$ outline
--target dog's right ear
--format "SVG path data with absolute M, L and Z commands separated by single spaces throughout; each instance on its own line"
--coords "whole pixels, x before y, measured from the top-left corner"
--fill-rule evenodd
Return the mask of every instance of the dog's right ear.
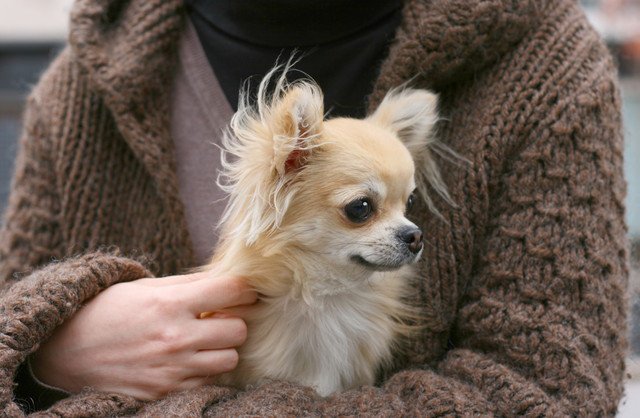
M 435 126 L 438 120 L 437 106 L 438 98 L 436 94 L 426 90 L 397 88 L 392 90 L 387 94 L 374 113 L 366 119 L 371 122 L 390 130 L 396 134 L 410 152 L 416 165 L 416 177 L 418 189 L 429 207 L 434 213 L 438 213 L 425 185 L 429 184 L 446 201 L 455 206 L 449 195 L 433 155 L 433 151 L 437 150 L 455 160 L 463 160 L 441 143 L 437 141 L 435 133 Z
M 319 145 L 318 139 L 323 130 L 323 96 L 317 84 L 307 81 L 300 81 L 288 86 L 283 77 L 277 80 L 273 96 L 266 93 L 268 84 L 277 67 L 261 82 L 256 105 L 250 107 L 246 96 L 241 95 L 238 108 L 223 139 L 223 150 L 222 168 L 218 181 L 220 188 L 228 192 L 230 197 L 229 203 L 221 220 L 222 224 L 230 225 L 229 233 L 240 237 L 249 245 L 255 242 L 264 234 L 268 234 L 279 227 L 297 190 L 295 180 L 299 171 L 303 169 L 315 147 Z
M 313 147 L 317 144 L 316 140 L 322 132 L 323 118 L 323 96 L 317 85 L 309 82 L 298 82 L 287 90 L 281 99 L 277 100 L 270 112 L 271 116 L 269 121 L 272 125 L 271 130 L 273 134 L 273 169 L 278 177 L 282 177 L 293 174 L 304 166 L 312 151 Z

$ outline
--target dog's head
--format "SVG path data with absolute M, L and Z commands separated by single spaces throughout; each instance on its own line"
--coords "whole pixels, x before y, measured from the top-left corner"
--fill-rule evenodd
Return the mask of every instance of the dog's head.
M 265 94 L 266 84 L 261 86 L 257 106 L 249 106 L 242 100 L 223 143 L 228 157 L 223 162 L 223 186 L 231 196 L 223 220 L 223 237 L 242 240 L 247 246 L 258 245 L 270 252 L 286 254 L 285 248 L 298 248 L 339 265 L 376 271 L 396 269 L 419 258 L 423 247 L 421 230 L 406 218 L 406 212 L 416 199 L 416 164 L 420 168 L 419 172 L 437 188 L 441 188 L 441 181 L 429 151 L 436 119 L 436 96 L 428 91 L 407 89 L 390 92 L 372 115 L 362 120 L 343 118 L 324 120 L 322 93 L 313 82 L 303 81 L 288 85 L 280 78 L 273 96 Z

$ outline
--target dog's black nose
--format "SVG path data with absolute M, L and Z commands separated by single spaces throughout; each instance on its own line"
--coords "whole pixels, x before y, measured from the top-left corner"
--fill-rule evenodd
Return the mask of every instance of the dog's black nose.
M 422 231 L 417 228 L 409 228 L 400 232 L 399 237 L 407 246 L 409 250 L 414 254 L 416 254 L 422 249 L 423 245 L 423 238 Z

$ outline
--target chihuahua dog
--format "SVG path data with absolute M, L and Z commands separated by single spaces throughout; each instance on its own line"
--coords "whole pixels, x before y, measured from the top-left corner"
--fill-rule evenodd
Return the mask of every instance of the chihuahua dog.
M 390 360 L 392 352 L 408 328 L 405 324 L 411 309 L 403 303 L 414 264 L 423 253 L 423 232 L 405 216 L 416 197 L 416 180 L 423 193 L 427 183 L 446 194 L 431 153 L 434 137 L 437 97 L 426 90 L 399 89 L 389 93 L 374 113 L 362 120 L 346 118 L 324 119 L 323 96 L 318 86 L 311 81 L 287 82 L 284 75 L 275 78 L 275 69 L 260 83 L 256 105 L 251 106 L 244 94 L 223 141 L 224 154 L 220 184 L 229 194 L 229 201 L 221 222 L 221 238 L 214 257 L 207 268 L 218 273 L 244 276 L 260 296 L 260 301 L 247 319 L 248 339 L 239 350 L 239 364 L 235 370 L 220 377 L 219 382 L 241 387 L 268 379 L 283 379 L 313 387 L 323 396 L 342 390 L 374 383 L 376 372 Z M 271 94 L 266 93 L 270 83 L 276 86 Z

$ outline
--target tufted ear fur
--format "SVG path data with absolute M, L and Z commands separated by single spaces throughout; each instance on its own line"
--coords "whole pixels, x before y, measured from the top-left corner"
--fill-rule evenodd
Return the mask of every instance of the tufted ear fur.
M 442 151 L 452 157 L 456 154 L 436 141 L 435 126 L 438 120 L 437 107 L 438 96 L 428 90 L 408 89 L 392 89 L 385 97 L 373 114 L 366 118 L 370 121 L 394 132 L 409 150 L 415 162 L 418 188 L 430 209 L 437 213 L 432 200 L 428 195 L 426 185 L 428 184 L 442 197 L 448 202 L 452 203 L 433 155 L 434 150 Z
M 434 129 L 437 119 L 437 95 L 425 90 L 407 89 L 403 90 L 392 90 L 385 97 L 374 113 L 368 119 L 393 131 L 402 141 L 417 161 L 421 154 L 435 140 Z
M 249 106 L 247 95 L 242 92 L 238 108 L 223 139 L 223 168 L 218 179 L 219 186 L 229 194 L 229 203 L 219 223 L 227 228 L 222 233 L 240 236 L 248 246 L 257 241 L 262 234 L 269 233 L 279 227 L 290 203 L 296 192 L 296 176 L 304 167 L 319 139 L 323 125 L 323 96 L 318 86 L 310 81 L 298 81 L 292 84 L 287 83 L 285 77 L 287 66 L 279 78 L 275 79 L 275 72 L 281 68 L 276 66 L 260 83 L 257 102 L 254 106 Z M 267 88 L 271 82 L 276 82 L 272 94 L 267 94 Z
M 281 176 L 289 174 L 303 167 L 316 140 L 321 133 L 323 120 L 323 104 L 322 95 L 317 85 L 307 82 L 299 82 L 290 87 L 280 102 L 276 105 L 271 118 L 272 128 L 274 135 L 274 169 Z

